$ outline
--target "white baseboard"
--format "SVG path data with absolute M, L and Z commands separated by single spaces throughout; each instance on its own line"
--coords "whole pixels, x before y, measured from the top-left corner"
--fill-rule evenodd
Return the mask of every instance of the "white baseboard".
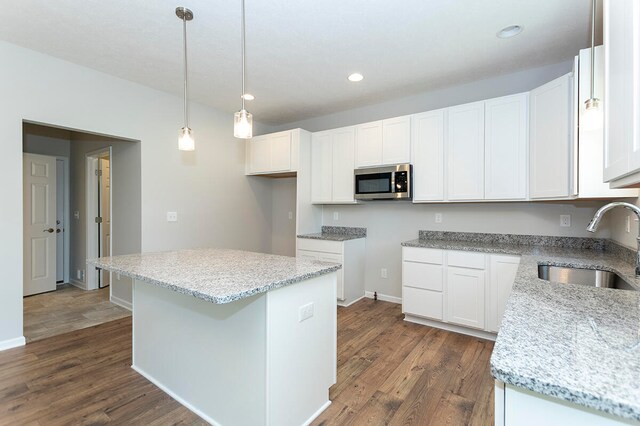
M 304 422 L 302 426 L 307 426 L 311 424 L 319 415 L 331 405 L 331 401 L 329 400 L 319 408 L 308 420 Z
M 132 365 L 131 368 L 144 377 L 167 394 L 186 408 L 188 409 L 210 424 L 216 426 L 221 426 L 220 424 L 209 417 L 198 409 L 194 407 L 179 396 L 175 394 L 160 382 L 150 375 L 141 369 L 134 365 Z
M 26 340 L 24 336 L 22 336 L 17 338 L 0 341 L 0 351 L 2 351 L 18 347 L 23 346 L 26 344 Z
M 378 293 L 377 298 L 378 300 L 395 303 L 398 304 L 402 304 L 402 298 L 393 296 L 386 295 Z M 374 292 L 370 291 L 365 291 L 365 297 L 372 299 L 374 298 Z
M 110 301 L 113 303 L 130 311 L 132 311 L 132 303 L 125 300 L 112 295 L 111 294 Z
M 480 338 L 488 340 L 495 341 L 497 336 L 495 333 L 488 332 L 451 324 L 419 317 L 411 315 L 405 314 L 405 321 L 428 326 L 445 330 Z
M 362 296 L 354 300 L 349 303 L 346 303 L 342 301 L 338 301 L 337 304 L 338 306 L 343 307 L 348 307 L 361 300 L 367 296 Z
M 68 282 L 72 285 L 83 290 L 87 290 L 86 284 L 83 282 L 79 281 L 75 279 L 72 279 Z

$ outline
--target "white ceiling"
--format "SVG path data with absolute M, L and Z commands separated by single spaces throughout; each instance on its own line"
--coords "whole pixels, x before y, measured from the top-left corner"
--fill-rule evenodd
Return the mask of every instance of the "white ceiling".
M 443 87 L 569 59 L 590 43 L 590 0 L 247 0 L 247 90 L 257 98 L 247 106 L 257 120 L 271 124 L 280 124 Z M 228 111 L 239 109 L 240 81 L 240 0 L 19 0 L 5 3 L 0 10 L 0 39 L 171 93 L 182 94 L 181 21 L 173 14 L 176 6 L 186 6 L 194 11 L 195 19 L 188 25 L 191 99 Z M 512 24 L 524 25 L 524 33 L 512 39 L 499 39 L 495 35 L 498 30 Z M 345 78 L 355 70 L 365 75 L 364 82 L 353 84 Z

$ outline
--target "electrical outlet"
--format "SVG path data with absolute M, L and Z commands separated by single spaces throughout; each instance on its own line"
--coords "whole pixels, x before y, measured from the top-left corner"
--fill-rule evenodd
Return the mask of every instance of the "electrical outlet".
M 167 222 L 177 222 L 178 220 L 178 213 L 176 212 L 167 212 L 166 216 L 167 218 Z
M 631 221 L 631 216 L 627 215 L 626 218 L 626 220 L 625 229 L 627 233 L 631 233 L 630 232 L 631 225 L 630 227 Z
M 335 211 L 334 213 L 333 211 L 333 219 L 334 221 L 338 221 L 339 219 L 339 212 Z
M 386 268 L 381 268 L 381 278 L 386 279 L 388 277 L 388 273 Z
M 312 302 L 307 304 L 300 307 L 299 310 L 299 322 L 301 322 L 307 319 L 312 317 L 314 314 L 314 303 Z
M 571 216 L 569 215 L 560 215 L 560 226 L 563 227 L 570 227 L 571 225 Z
M 442 213 L 436 213 L 435 216 L 435 223 L 442 223 L 442 222 L 443 216 L 442 218 Z
M 288 212 L 288 219 L 291 220 L 293 219 L 293 212 L 289 211 L 291 212 Z
M 80 212 L 78 211 L 74 211 L 74 214 L 73 212 L 74 219 L 79 220 L 80 218 Z
M 82 278 L 82 270 L 78 269 L 76 273 L 76 279 L 81 280 Z

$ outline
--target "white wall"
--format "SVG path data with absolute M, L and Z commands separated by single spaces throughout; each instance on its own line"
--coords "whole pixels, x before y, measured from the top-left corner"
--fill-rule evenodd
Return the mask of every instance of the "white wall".
M 71 278 L 78 281 L 76 273 L 78 269 L 86 270 L 86 259 L 87 219 L 86 212 L 86 154 L 103 148 L 112 147 L 110 186 L 112 190 L 112 233 L 113 255 L 119 255 L 135 253 L 142 251 L 141 241 L 141 143 L 119 140 L 112 138 L 75 132 L 71 132 L 71 211 L 80 211 L 80 219 L 71 218 L 71 236 L 72 240 L 70 258 Z M 131 304 L 131 279 L 124 277 L 119 278 L 114 274 L 111 284 L 113 296 Z M 86 286 L 86 276 L 82 284 Z
M 295 256 L 296 238 L 296 178 L 284 178 L 282 179 L 273 179 L 272 184 L 272 242 L 271 253 L 286 256 Z M 289 219 L 289 213 L 293 215 Z
M 180 98 L 4 42 L 0 42 L 0 54 L 4 64 L 0 69 L 0 130 L 2 137 L 0 144 L 0 197 L 2 204 L 0 211 L 0 269 L 4 272 L 0 287 L 0 342 L 22 337 L 22 120 L 141 141 L 142 183 L 142 251 L 149 251 L 204 246 L 239 248 L 267 252 L 271 250 L 271 188 L 269 182 L 246 179 L 244 175 L 244 143 L 232 137 L 232 115 L 196 104 L 191 105 L 191 122 L 196 138 L 197 150 L 191 154 L 177 151 L 177 135 L 182 123 L 182 102 Z M 180 219 L 175 223 L 166 222 L 166 211 L 177 211 Z M 176 75 L 176 86 L 181 84 L 181 77 Z
M 341 206 L 323 206 L 323 225 L 367 227 L 365 290 L 401 298 L 401 242 L 418 238 L 418 230 L 428 230 L 470 232 L 503 233 L 589 237 L 594 236 L 585 230 L 596 208 L 604 203 L 578 202 L 574 204 L 546 203 L 486 203 L 464 204 L 413 204 L 409 202 L 393 201 L 374 201 L 357 205 Z M 568 228 L 559 227 L 560 214 L 571 214 L 572 226 Z M 388 268 L 388 279 L 380 278 L 380 268 Z M 435 213 L 441 213 L 444 221 L 439 224 L 435 223 Z M 609 237 L 608 231 L 604 229 L 596 234 L 597 237 Z M 333 212 L 338 212 L 340 220 L 333 220 Z
M 70 158 L 70 132 L 66 130 L 40 126 L 25 123 L 23 129 L 23 152 L 44 155 Z

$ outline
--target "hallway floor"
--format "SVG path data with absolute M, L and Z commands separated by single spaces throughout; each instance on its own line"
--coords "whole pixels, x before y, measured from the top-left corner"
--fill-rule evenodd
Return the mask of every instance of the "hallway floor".
M 24 333 L 26 340 L 30 342 L 80 329 L 89 327 L 130 316 L 129 311 L 109 301 L 109 287 L 91 291 L 82 290 L 69 284 L 58 286 L 57 291 L 26 297 L 24 299 Z

